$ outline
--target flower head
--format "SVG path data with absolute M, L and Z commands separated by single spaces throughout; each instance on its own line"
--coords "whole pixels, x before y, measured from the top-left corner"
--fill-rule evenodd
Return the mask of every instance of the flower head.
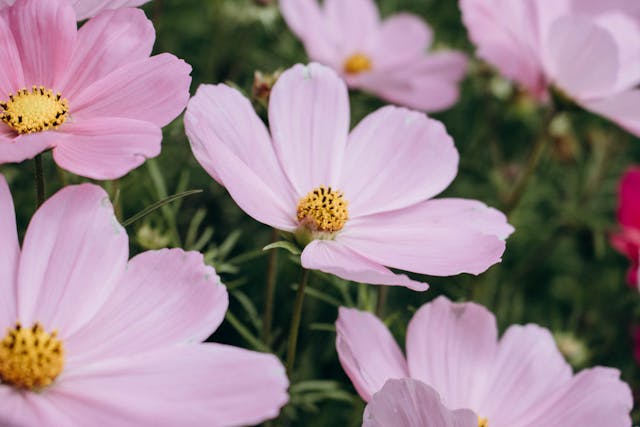
M 325 0 L 321 7 L 316 0 L 280 0 L 281 10 L 288 25 L 304 44 L 311 60 L 330 66 L 342 76 L 351 87 L 366 90 L 388 101 L 422 111 L 435 111 L 449 108 L 458 100 L 458 85 L 464 76 L 467 68 L 467 59 L 462 53 L 451 51 L 426 53 L 433 40 L 432 29 L 417 16 L 406 13 L 400 13 L 381 20 L 374 0 Z
M 0 75 L 0 163 L 20 162 L 52 147 L 54 159 L 59 166 L 74 173 L 96 179 L 116 179 L 160 153 L 161 128 L 181 113 L 189 97 L 190 66 L 170 54 L 150 55 L 155 36 L 153 26 L 141 10 L 129 8 L 103 12 L 77 29 L 76 15 L 69 0 L 19 0 L 0 12 L 0 56 L 4 65 Z
M 442 296 L 418 309 L 408 326 L 406 344 L 406 358 L 385 325 L 372 314 L 342 307 L 337 322 L 337 349 L 341 363 L 362 398 L 367 402 L 391 378 L 411 378 L 424 382 L 440 394 L 443 404 L 448 408 L 466 408 L 476 412 L 481 427 L 563 427 L 570 426 L 593 427 L 610 426 L 631 427 L 632 396 L 628 385 L 621 381 L 617 370 L 601 367 L 584 370 L 575 375 L 558 350 L 549 331 L 536 325 L 510 326 L 499 341 L 495 317 L 483 307 L 473 303 L 455 304 Z
M 552 87 L 563 97 L 567 97 L 584 108 L 609 119 L 636 135 L 640 135 L 640 91 L 636 88 L 640 82 L 640 21 L 637 14 L 640 10 L 637 2 L 624 0 L 604 1 L 586 0 L 530 0 L 524 1 L 492 0 L 460 0 L 463 19 L 480 57 L 497 67 L 505 76 L 518 82 L 541 100 L 546 100 Z
M 70 0 L 73 7 L 76 13 L 78 21 L 93 17 L 105 10 L 110 10 L 127 7 L 135 7 L 140 6 L 151 0 Z M 0 9 L 14 4 L 17 0 L 0 0 Z
M 420 290 L 426 289 L 427 285 L 393 273 L 386 266 L 432 275 L 452 275 L 464 272 L 479 274 L 500 260 L 505 247 L 504 238 L 513 231 L 503 214 L 476 201 L 460 199 L 429 200 L 448 186 L 457 173 L 458 154 L 443 125 L 421 113 L 395 107 L 384 107 L 367 117 L 349 134 L 349 104 L 346 86 L 333 70 L 318 64 L 298 65 L 283 73 L 273 89 L 269 107 L 271 136 L 246 99 L 236 90 L 224 85 L 202 85 L 189 103 L 185 117 L 185 128 L 196 158 L 212 177 L 225 186 L 238 205 L 255 219 L 278 229 L 294 233 L 305 246 L 301 261 L 305 268 L 321 270 L 351 280 L 375 284 L 400 285 Z
M 179 250 L 165 250 L 145 252 L 128 261 L 128 240 L 125 231 L 117 222 L 106 193 L 99 187 L 89 184 L 67 187 L 48 200 L 35 214 L 29 226 L 20 250 L 11 197 L 4 177 L 0 177 L 0 243 L 3 249 L 0 262 L 0 425 L 14 427 L 146 426 L 173 427 L 179 425 L 199 426 L 252 424 L 275 416 L 286 401 L 288 383 L 282 364 L 273 356 L 213 343 L 201 344 L 223 320 L 228 304 L 227 292 L 213 269 L 205 265 L 201 254 Z
M 627 273 L 627 282 L 632 288 L 637 288 L 639 279 L 638 272 L 640 265 L 639 261 L 640 255 L 640 168 L 636 167 L 631 167 L 624 175 L 621 180 L 619 185 L 617 218 L 620 226 L 620 230 L 611 236 L 611 244 L 617 250 L 628 257 L 631 264 Z

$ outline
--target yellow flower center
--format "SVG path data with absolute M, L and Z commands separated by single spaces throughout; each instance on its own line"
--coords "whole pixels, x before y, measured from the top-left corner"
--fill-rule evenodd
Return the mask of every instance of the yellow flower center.
M 366 55 L 359 53 L 355 53 L 349 57 L 346 61 L 344 65 L 344 71 L 348 74 L 357 74 L 363 72 L 372 70 L 372 62 L 370 58 Z
M 489 419 L 485 418 L 478 417 L 478 427 L 488 427 L 489 425 L 488 420 Z
M 309 193 L 299 201 L 297 209 L 297 217 L 301 224 L 313 231 L 329 232 L 332 233 L 341 230 L 344 226 L 348 219 L 348 203 L 344 198 L 342 192 L 320 186 Z
M 61 341 L 56 338 L 57 334 L 55 331 L 50 334 L 46 332 L 39 323 L 34 324 L 31 328 L 25 329 L 18 322 L 15 327 L 8 329 L 6 336 L 0 343 L 0 380 L 9 385 L 19 388 L 30 390 L 38 390 L 48 386 L 55 380 L 62 371 L 64 366 L 64 349 Z
M 60 93 L 54 95 L 52 91 L 43 87 L 33 86 L 32 90 L 23 89 L 14 94 L 9 94 L 9 100 L 5 102 L 0 102 L 0 106 L 2 109 L 1 119 L 18 133 L 22 134 L 39 132 L 59 127 L 66 120 L 69 109 L 68 102 Z

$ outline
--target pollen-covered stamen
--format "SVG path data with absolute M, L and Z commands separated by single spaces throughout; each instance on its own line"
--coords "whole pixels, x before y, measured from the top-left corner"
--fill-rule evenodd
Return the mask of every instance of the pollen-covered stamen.
M 330 187 L 320 186 L 309 193 L 303 198 L 299 202 L 297 209 L 297 217 L 301 224 L 312 231 L 331 232 L 337 232 L 343 228 L 348 219 L 348 203 L 344 198 L 342 192 L 334 190 Z
M 5 102 L 0 102 L 1 112 L 1 119 L 19 134 L 34 133 L 56 128 L 66 121 L 69 109 L 68 102 L 60 93 L 54 94 L 51 90 L 41 86 L 33 86 L 32 90 L 23 89 L 14 94 L 9 94 L 9 100 Z
M 62 343 L 57 337 L 57 332 L 47 333 L 39 323 L 34 324 L 31 328 L 23 328 L 21 324 L 17 323 L 14 328 L 9 328 L 6 335 L 0 343 L 0 380 L 4 383 L 21 389 L 38 390 L 48 386 L 55 380 L 62 371 L 64 366 L 64 351 Z
M 357 74 L 363 72 L 372 70 L 372 63 L 371 59 L 367 55 L 360 53 L 355 53 L 348 58 L 345 62 L 344 67 L 344 71 L 348 74 Z
M 489 419 L 485 418 L 478 417 L 478 427 L 488 427 L 489 425 L 488 420 Z

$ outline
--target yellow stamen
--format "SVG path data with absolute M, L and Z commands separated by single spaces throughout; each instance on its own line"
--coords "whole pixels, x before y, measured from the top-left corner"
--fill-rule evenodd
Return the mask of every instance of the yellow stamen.
M 478 427 L 487 427 L 489 426 L 487 418 L 484 418 L 478 417 Z
M 349 57 L 346 61 L 344 65 L 344 71 L 348 74 L 357 74 L 363 72 L 372 70 L 372 62 L 370 58 L 366 55 L 359 53 L 355 53 Z
M 18 388 L 30 390 L 38 390 L 48 386 L 55 380 L 62 371 L 64 366 L 64 351 L 62 343 L 57 337 L 57 332 L 47 333 L 39 323 L 34 324 L 31 328 L 25 329 L 18 322 L 15 327 L 8 329 L 7 334 L 0 344 L 0 380 L 7 384 Z
M 33 86 L 32 90 L 23 89 L 14 94 L 9 94 L 9 100 L 5 102 L 0 102 L 2 121 L 11 127 L 19 134 L 34 133 L 56 128 L 65 122 L 69 110 L 68 101 L 61 96 L 60 92 L 54 95 L 52 91 L 42 86 Z
M 344 198 L 342 192 L 320 186 L 309 193 L 303 198 L 299 202 L 297 209 L 297 217 L 301 224 L 313 231 L 330 232 L 337 232 L 343 228 L 348 219 L 348 203 Z

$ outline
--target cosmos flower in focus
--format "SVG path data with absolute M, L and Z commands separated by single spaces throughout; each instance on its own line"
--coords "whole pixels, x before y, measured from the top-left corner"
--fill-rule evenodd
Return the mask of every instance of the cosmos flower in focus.
M 140 6 L 150 1 L 151 0 L 70 0 L 79 21 L 92 17 L 105 10 L 112 10 L 127 7 L 135 7 Z M 10 6 L 14 4 L 17 0 L 0 0 L 0 8 Z
M 185 129 L 195 156 L 207 172 L 226 189 L 241 208 L 254 218 L 277 229 L 293 233 L 304 248 L 301 257 L 303 267 L 331 273 L 348 280 L 381 285 L 399 285 L 418 290 L 427 290 L 427 285 L 391 271 L 389 267 L 437 276 L 453 275 L 465 272 L 479 274 L 500 260 L 505 247 L 504 240 L 513 230 L 502 213 L 474 200 L 448 198 L 432 199 L 449 185 L 457 173 L 458 153 L 443 125 L 421 113 L 397 107 L 384 107 L 368 116 L 349 133 L 350 112 L 347 87 L 334 71 L 318 63 L 307 66 L 297 65 L 283 73 L 272 90 L 269 106 L 270 134 L 253 110 L 249 101 L 237 91 L 225 85 L 202 85 L 189 103 L 185 117 Z
M 638 274 L 640 253 L 640 167 L 633 167 L 626 171 L 619 184 L 617 217 L 620 228 L 619 231 L 611 236 L 611 243 L 613 247 L 621 253 L 627 256 L 631 264 L 627 273 L 627 283 L 634 288 L 638 288 L 638 282 L 639 278 Z
M 640 10 L 636 0 L 541 0 L 521 1 L 499 0 L 460 0 L 463 20 L 480 57 L 498 68 L 505 76 L 518 82 L 533 95 L 543 101 L 548 99 L 552 88 L 564 98 L 568 98 L 585 109 L 607 118 L 634 134 L 640 136 L 640 73 Z
M 101 188 L 90 184 L 67 187 L 48 200 L 35 214 L 29 226 L 20 250 L 11 196 L 4 178 L 0 176 L 0 241 L 3 255 L 0 260 L 0 424 L 4 427 L 67 427 L 110 426 L 127 427 L 224 426 L 253 424 L 276 416 L 288 399 L 286 391 L 288 383 L 282 364 L 274 356 L 214 343 L 201 344 L 223 320 L 228 304 L 228 293 L 213 269 L 205 265 L 202 254 L 177 250 L 147 251 L 128 261 L 128 240 L 125 231 L 117 222 L 107 195 Z
M 162 136 L 161 129 L 181 113 L 189 97 L 190 65 L 167 53 L 150 57 L 155 37 L 153 26 L 141 10 L 129 8 L 103 12 L 77 29 L 75 12 L 68 0 L 18 0 L 0 13 L 0 55 L 3 65 L 0 75 L 0 163 L 21 162 L 49 149 L 53 149 L 53 158 L 59 166 L 73 173 L 95 179 L 114 179 L 122 176 L 160 152 Z
M 467 68 L 467 57 L 460 52 L 450 51 L 426 52 L 433 42 L 433 31 L 420 17 L 406 13 L 399 13 L 382 20 L 374 0 L 325 0 L 322 6 L 315 0 L 280 0 L 281 11 L 288 25 L 304 44 L 311 60 L 330 66 L 346 80 L 349 86 L 370 92 L 387 101 L 414 109 L 430 112 L 447 109 L 455 103 L 459 96 L 458 85 L 465 75 Z
M 336 324 L 337 334 L 336 346 L 342 366 L 362 398 L 369 402 L 389 379 L 414 378 L 433 388 L 442 397 L 442 404 L 451 409 L 471 409 L 478 417 L 478 426 L 485 427 L 600 427 L 604 426 L 631 427 L 630 412 L 633 406 L 630 387 L 619 379 L 619 370 L 601 367 L 583 370 L 575 375 L 558 350 L 550 332 L 536 325 L 510 326 L 499 340 L 495 316 L 483 307 L 474 303 L 454 304 L 444 297 L 440 297 L 418 309 L 408 327 L 406 337 L 406 359 L 387 327 L 372 314 L 342 307 Z

